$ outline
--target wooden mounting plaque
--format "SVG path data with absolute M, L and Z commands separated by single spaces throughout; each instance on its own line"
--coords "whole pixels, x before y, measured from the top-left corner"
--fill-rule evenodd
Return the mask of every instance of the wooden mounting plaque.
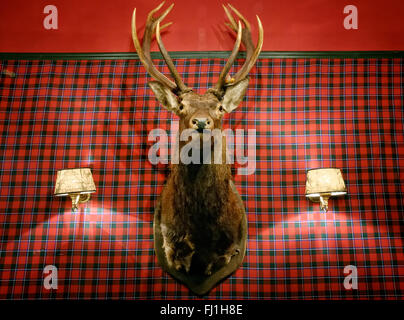
M 209 293 L 210 290 L 237 270 L 241 265 L 245 255 L 247 239 L 247 219 L 245 213 L 242 220 L 242 224 L 241 228 L 242 234 L 241 240 L 239 244 L 240 249 L 240 253 L 232 257 L 230 263 L 216 270 L 209 276 L 201 274 L 197 274 L 190 272 L 189 274 L 169 267 L 166 258 L 163 248 L 163 239 L 160 227 L 160 204 L 159 202 L 154 215 L 154 223 L 153 227 L 154 233 L 154 246 L 158 261 L 163 270 L 168 273 L 174 278 L 185 285 L 197 296 L 203 296 Z

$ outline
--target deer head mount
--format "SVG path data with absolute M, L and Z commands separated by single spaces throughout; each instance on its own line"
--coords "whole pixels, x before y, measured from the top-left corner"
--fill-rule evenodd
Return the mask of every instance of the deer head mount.
M 161 26 L 162 21 L 172 9 L 174 4 L 168 7 L 161 15 L 154 17 L 155 13 L 160 10 L 164 2 L 148 13 L 143 39 L 143 44 L 141 45 L 137 35 L 136 24 L 136 8 L 134 9 L 132 21 L 132 35 L 134 44 L 140 60 L 149 74 L 156 80 L 148 83 L 162 105 L 180 117 L 180 129 L 210 129 L 221 128 L 221 120 L 224 114 L 231 112 L 239 105 L 243 98 L 248 85 L 247 75 L 256 62 L 263 45 L 263 28 L 258 15 L 257 19 L 259 30 L 258 43 L 255 48 L 252 41 L 250 24 L 236 9 L 229 4 L 229 8 L 223 6 L 229 20 L 227 24 L 237 35 L 234 47 L 223 69 L 215 86 L 202 95 L 197 94 L 190 88 L 185 85 L 180 76 L 161 39 L 160 31 L 172 23 L 167 23 Z M 174 82 L 157 70 L 152 61 L 150 51 L 150 44 L 155 33 L 159 48 L 173 78 Z M 238 54 L 241 42 L 246 48 L 246 59 L 244 64 L 232 78 L 227 76 Z M 240 19 L 237 23 L 230 12 L 230 9 Z
M 202 295 L 211 289 L 214 285 L 237 269 L 244 257 L 246 237 L 246 216 L 243 202 L 232 180 L 230 167 L 227 163 L 195 165 L 181 163 L 172 166 L 170 175 L 164 187 L 155 211 L 154 224 L 155 249 L 160 263 L 167 272 L 186 284 L 196 293 Z M 234 47 L 223 69 L 215 86 L 200 95 L 184 84 L 161 40 L 160 31 L 172 23 L 160 24 L 174 6 L 169 6 L 162 14 L 153 17 L 163 6 L 164 2 L 148 13 L 142 46 L 138 38 L 136 27 L 136 9 L 134 10 L 132 20 L 132 35 L 134 44 L 140 60 L 148 72 L 155 80 L 148 83 L 161 104 L 180 117 L 179 128 L 180 134 L 186 129 L 199 131 L 221 129 L 223 115 L 236 109 L 244 97 L 248 84 L 247 75 L 256 62 L 263 45 L 263 28 L 258 15 L 258 44 L 254 46 L 249 22 L 231 5 L 223 6 L 229 20 L 227 24 L 237 35 Z M 155 33 L 160 51 L 174 80 L 170 80 L 153 65 L 150 52 L 150 44 Z M 238 54 L 242 42 L 246 50 L 246 61 L 234 76 L 230 77 L 228 74 Z M 240 20 L 235 21 L 233 14 Z M 222 151 L 225 153 L 225 142 Z

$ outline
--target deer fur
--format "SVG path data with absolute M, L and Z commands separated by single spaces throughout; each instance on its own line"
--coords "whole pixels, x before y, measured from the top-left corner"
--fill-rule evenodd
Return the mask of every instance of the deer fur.
M 163 189 L 160 202 L 161 218 L 161 228 L 164 241 L 164 248 L 167 260 L 171 267 L 189 272 L 193 261 L 196 270 L 201 270 L 208 275 L 217 267 L 229 263 L 232 256 L 239 253 L 240 230 L 242 218 L 245 213 L 244 205 L 232 179 L 230 166 L 225 163 L 226 155 L 226 144 L 224 139 L 222 143 L 222 164 L 213 164 L 214 149 L 211 153 L 212 159 L 211 164 L 175 164 L 171 166 L 171 172 Z M 176 100 L 166 96 L 168 91 L 161 90 L 160 84 L 151 83 L 151 87 L 159 101 L 169 110 L 173 111 L 180 116 L 179 133 L 188 128 L 190 120 L 197 111 L 199 116 L 212 117 L 215 129 L 222 129 L 222 120 L 226 110 L 234 110 L 243 98 L 248 84 L 247 79 L 234 86 L 227 94 L 231 94 L 231 98 L 225 94 L 221 100 L 213 94 L 209 92 L 203 95 L 188 93 Z M 187 142 L 180 142 L 180 151 L 183 146 Z M 184 109 L 182 113 L 179 109 L 181 104 Z M 204 151 L 201 146 L 201 156 Z M 222 113 L 218 109 L 223 109 Z
M 171 172 L 163 189 L 156 212 L 160 215 L 160 228 L 163 239 L 163 247 L 168 265 L 179 271 L 199 273 L 209 275 L 221 266 L 228 264 L 234 255 L 238 254 L 240 250 L 239 245 L 241 237 L 241 224 L 245 214 L 244 204 L 233 182 L 230 168 L 226 161 L 226 142 L 223 136 L 221 150 L 211 150 L 211 158 L 217 152 L 222 152 L 222 161 L 218 163 L 211 161 L 212 164 L 198 163 L 185 164 L 180 160 L 179 164 L 172 164 Z M 170 22 L 160 27 L 160 23 L 172 8 L 173 4 L 155 19 L 153 15 L 163 6 L 164 2 L 148 13 L 142 46 L 138 38 L 136 28 L 136 8 L 132 18 L 132 34 L 134 45 L 141 61 L 149 74 L 158 81 L 148 82 L 160 104 L 179 117 L 179 131 L 180 135 L 186 128 L 201 133 L 201 140 L 204 139 L 203 130 L 222 130 L 222 120 L 224 115 L 236 109 L 243 99 L 248 85 L 247 75 L 256 62 L 263 45 L 263 30 L 261 22 L 257 15 L 259 31 L 257 47 L 253 46 L 249 22 L 231 5 L 223 6 L 229 20 L 228 25 L 237 35 L 234 47 L 220 75 L 216 85 L 203 94 L 198 94 L 184 84 L 161 40 L 160 29 L 167 27 Z M 161 53 L 175 82 L 172 81 L 154 67 L 150 52 L 150 45 L 154 32 Z M 229 71 L 236 58 L 241 41 L 246 49 L 246 62 L 233 77 L 227 77 Z M 187 141 L 179 141 L 180 154 Z M 231 12 L 240 19 L 236 24 Z M 200 153 L 204 154 L 202 143 Z

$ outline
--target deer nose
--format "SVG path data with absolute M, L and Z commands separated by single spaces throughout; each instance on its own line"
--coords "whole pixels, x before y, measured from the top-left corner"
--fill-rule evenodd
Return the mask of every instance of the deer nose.
M 198 130 L 200 132 L 201 132 L 205 129 L 212 129 L 213 127 L 213 121 L 211 118 L 207 117 L 195 117 L 191 119 L 190 124 L 191 128 Z

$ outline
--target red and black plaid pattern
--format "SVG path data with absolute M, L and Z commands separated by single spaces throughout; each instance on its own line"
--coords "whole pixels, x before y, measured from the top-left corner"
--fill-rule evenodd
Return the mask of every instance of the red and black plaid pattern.
M 404 286 L 403 223 L 404 136 L 403 123 L 403 60 L 398 59 L 260 59 L 250 74 L 250 84 L 244 101 L 238 109 L 225 117 L 225 127 L 236 129 L 257 129 L 256 174 L 234 177 L 237 187 L 245 202 L 248 219 L 248 248 L 244 263 L 234 275 L 212 290 L 208 298 L 239 299 L 402 299 Z M 150 79 L 138 61 L 122 60 L 58 61 L 9 61 L 0 61 L 0 299 L 75 299 L 79 298 L 166 299 L 185 299 L 194 298 L 187 288 L 174 280 L 159 268 L 153 248 L 152 224 L 154 207 L 168 172 L 168 165 L 152 165 L 146 156 L 154 141 L 147 141 L 150 130 L 157 128 L 169 130 L 175 116 L 159 106 L 147 84 Z M 311 203 L 304 197 L 306 170 L 320 167 L 341 168 L 348 190 L 348 196 L 330 200 L 329 213 L 321 213 L 318 204 Z M 90 166 L 98 190 L 77 213 L 72 213 L 70 199 L 53 197 L 57 170 Z M 202 92 L 213 85 L 225 62 L 221 59 L 176 59 L 176 64 L 186 83 Z M 43 270 L 47 264 L 58 267 L 58 289 L 45 290 Z M 343 285 L 346 265 L 357 266 L 358 290 L 346 290 Z M 162 61 L 156 61 L 163 70 L 168 72 Z

